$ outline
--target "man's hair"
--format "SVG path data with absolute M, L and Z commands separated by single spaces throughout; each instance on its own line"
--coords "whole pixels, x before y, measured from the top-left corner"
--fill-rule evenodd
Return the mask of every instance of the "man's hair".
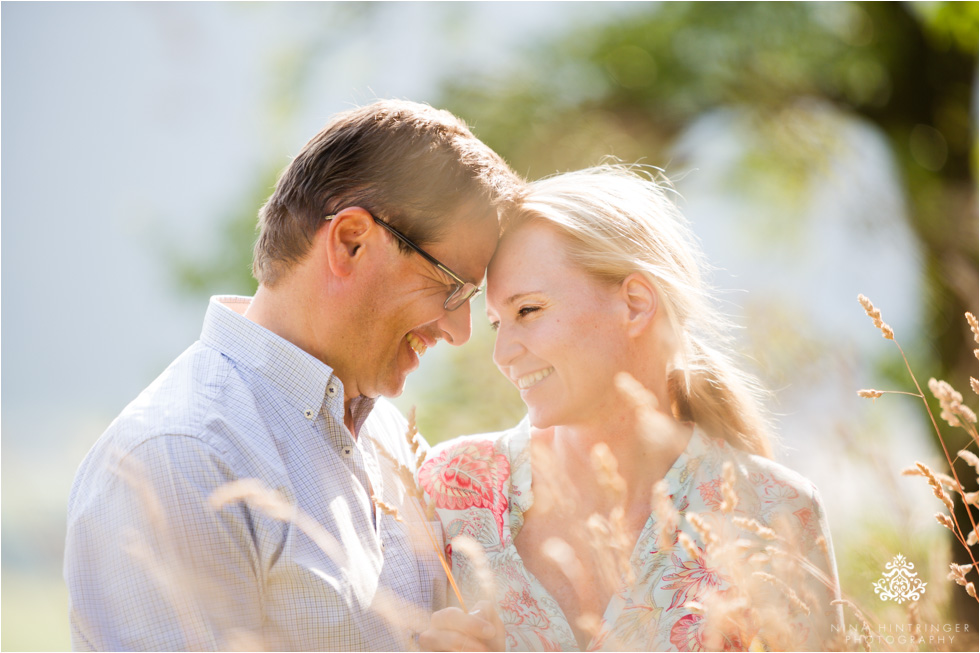
M 259 236 L 254 249 L 253 274 L 260 283 L 272 286 L 292 265 L 306 257 L 315 234 L 327 215 L 358 205 L 420 244 L 437 242 L 459 212 L 478 220 L 509 201 L 521 182 L 499 156 L 475 137 L 460 119 L 446 111 L 410 101 L 385 100 L 338 114 L 303 148 L 281 175 L 272 195 L 259 212 Z

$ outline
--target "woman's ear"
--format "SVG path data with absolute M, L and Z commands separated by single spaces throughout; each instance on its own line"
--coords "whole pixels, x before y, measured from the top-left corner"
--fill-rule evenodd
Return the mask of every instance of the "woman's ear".
M 634 336 L 640 335 L 652 322 L 658 309 L 659 301 L 657 289 L 648 277 L 636 271 L 625 278 L 620 287 L 620 294 L 625 303 L 628 310 L 628 321 L 629 335 Z
M 321 228 L 317 235 L 317 240 L 323 239 L 319 245 L 325 251 L 329 268 L 335 276 L 344 277 L 353 273 L 357 265 L 364 257 L 364 246 L 368 241 L 375 224 L 371 214 L 357 206 L 345 209 L 338 213 Z

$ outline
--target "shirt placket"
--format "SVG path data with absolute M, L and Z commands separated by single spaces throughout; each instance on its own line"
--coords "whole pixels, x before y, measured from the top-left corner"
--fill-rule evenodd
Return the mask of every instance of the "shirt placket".
M 337 452 L 340 458 L 358 481 L 371 506 L 370 519 L 372 529 L 380 543 L 380 531 L 376 505 L 372 495 L 380 495 L 380 487 L 373 474 L 369 473 L 368 457 L 362 437 L 355 439 L 344 424 L 344 411 L 342 386 L 334 376 L 327 384 L 324 397 L 323 412 L 328 419 L 332 419 L 332 428 L 328 428 L 326 438 L 328 442 Z

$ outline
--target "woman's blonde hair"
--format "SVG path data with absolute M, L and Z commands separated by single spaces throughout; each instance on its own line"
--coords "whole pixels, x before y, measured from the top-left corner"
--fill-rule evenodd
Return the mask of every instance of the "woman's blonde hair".
M 668 389 L 676 418 L 695 422 L 710 436 L 721 437 L 742 450 L 768 457 L 772 455 L 768 425 L 762 399 L 765 393 L 756 379 L 738 367 L 725 350 L 730 348 L 729 324 L 713 306 L 713 301 L 704 279 L 707 266 L 699 244 L 670 196 L 671 188 L 659 170 L 644 166 L 611 164 L 549 177 L 527 185 L 517 205 L 504 216 L 504 233 L 528 222 L 545 222 L 556 228 L 566 241 L 569 259 L 600 281 L 618 284 L 635 271 L 646 275 L 658 290 L 659 305 L 665 312 L 675 355 L 667 373 Z

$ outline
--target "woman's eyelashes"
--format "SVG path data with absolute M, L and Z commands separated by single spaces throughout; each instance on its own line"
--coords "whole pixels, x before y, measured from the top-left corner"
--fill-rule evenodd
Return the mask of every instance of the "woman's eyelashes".
M 537 305 L 521 306 L 516 312 L 515 317 L 515 321 L 520 321 L 530 315 L 541 310 L 543 306 Z M 491 330 L 496 331 L 499 329 L 500 321 L 498 320 L 490 320 L 490 326 Z
M 517 310 L 517 317 L 519 321 L 522 318 L 526 317 L 530 314 L 540 310 L 540 306 L 533 305 L 529 306 L 524 306 Z

